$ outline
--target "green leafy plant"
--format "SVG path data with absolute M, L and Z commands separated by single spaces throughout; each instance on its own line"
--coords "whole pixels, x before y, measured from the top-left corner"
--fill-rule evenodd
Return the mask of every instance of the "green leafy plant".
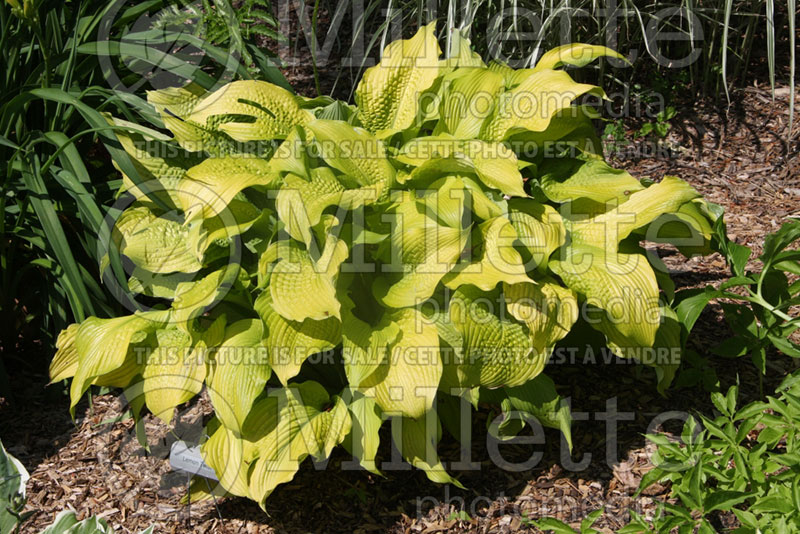
M 147 2 L 132 6 L 98 1 L 68 2 L 0 2 L 0 89 L 4 96 L 0 111 L 0 181 L 2 188 L 0 201 L 0 308 L 7 319 L 0 327 L 0 394 L 8 397 L 3 359 L 16 357 L 16 343 L 41 341 L 48 345 L 66 325 L 90 316 L 115 316 L 124 310 L 100 283 L 99 265 L 102 254 L 97 232 L 106 216 L 114 216 L 114 195 L 120 184 L 112 163 L 125 170 L 127 177 L 139 182 L 139 170 L 122 149 L 102 113 L 111 113 L 163 129 L 163 123 L 138 93 L 117 86 L 142 84 L 141 69 L 162 68 L 210 89 L 226 66 L 236 77 L 265 79 L 288 86 L 273 64 L 252 54 L 258 71 L 244 67 L 240 60 L 211 42 L 198 41 L 181 29 L 142 32 L 131 25 L 170 2 Z M 194 46 L 190 61 L 166 60 L 158 39 L 182 47 Z M 218 0 L 214 13 L 221 18 L 228 1 Z M 21 365 L 30 365 L 29 358 L 19 358 Z M 114 85 L 112 74 L 120 80 Z
M 800 275 L 800 251 L 790 247 L 800 240 L 800 220 L 790 219 L 776 232 L 765 237 L 762 254 L 758 257 L 763 265 L 759 272 L 747 271 L 747 264 L 751 257 L 751 250 L 747 247 L 728 240 L 723 222 L 720 218 L 715 225 L 715 238 L 727 260 L 732 276 L 717 289 L 711 286 L 679 293 L 676 297 L 679 302 L 676 310 L 688 333 L 705 307 L 713 299 L 726 299 L 720 303 L 734 334 L 713 349 L 713 353 L 726 357 L 740 357 L 749 355 L 763 376 L 767 371 L 767 350 L 772 347 L 792 358 L 800 358 L 800 347 L 789 338 L 800 326 L 800 318 L 790 315 L 790 309 L 800 303 L 800 281 L 789 279 L 793 275 Z
M 552 518 L 545 518 L 535 521 L 529 519 L 525 522 L 527 525 L 534 526 L 545 532 L 551 532 L 554 534 L 600 534 L 600 531 L 594 528 L 595 523 L 597 522 L 604 512 L 603 507 L 590 513 L 581 522 L 580 527 L 577 531 L 565 523 L 559 520 Z
M 669 121 L 676 115 L 676 110 L 673 106 L 669 106 L 657 113 L 654 121 L 648 122 L 642 125 L 636 133 L 636 137 L 646 137 L 651 135 L 659 139 L 664 139 L 672 126 Z
M 627 140 L 624 122 L 621 118 L 613 121 L 609 121 L 606 125 L 603 132 L 605 139 L 605 148 L 606 152 L 618 152 L 631 143 L 628 139 Z
M 574 44 L 545 53 L 534 69 L 514 70 L 499 64 L 486 65 L 461 39 L 461 47 L 442 60 L 433 23 L 409 39 L 388 45 L 379 64 L 366 71 L 355 93 L 357 105 L 301 98 L 267 82 L 236 81 L 210 94 L 195 85 L 150 92 L 148 99 L 174 137 L 110 117 L 121 144 L 151 181 L 136 183 L 124 171 L 123 191 L 131 203 L 116 219 L 106 269 L 124 263 L 134 266 L 125 281 L 132 300 L 143 305 L 135 314 L 108 319 L 91 317 L 62 331 L 50 372 L 53 381 L 71 377 L 71 409 L 92 384 L 126 387 L 136 415 L 144 406 L 168 423 L 176 407 L 206 388 L 215 412 L 201 453 L 220 478 L 219 490 L 263 502 L 279 484 L 289 481 L 308 455 L 321 462 L 342 442 L 367 470 L 378 473 L 379 427 L 391 418 L 392 439 L 404 458 L 435 482 L 460 484 L 447 473 L 435 450 L 443 425 L 453 431 L 459 418 L 448 415 L 459 402 L 496 405 L 506 416 L 495 433 L 509 437 L 521 429 L 514 414 L 529 415 L 569 435 L 570 411 L 543 370 L 555 345 L 579 320 L 600 331 L 616 354 L 653 366 L 662 392 L 673 378 L 681 351 L 680 326 L 666 296 L 658 288 L 669 280 L 655 271 L 638 242 L 653 229 L 661 240 L 692 233 L 696 251 L 709 247 L 712 213 L 696 191 L 675 176 L 647 184 L 604 163 L 588 110 L 572 101 L 599 88 L 574 82 L 561 65 L 584 66 L 600 56 L 618 56 L 604 47 Z M 204 485 L 196 484 L 192 498 L 203 495 Z
M 733 513 L 741 526 L 734 531 L 739 534 L 754 534 L 762 532 L 800 532 L 800 458 L 797 438 L 800 427 L 800 375 L 794 373 L 786 378 L 776 391 L 776 395 L 737 409 L 738 386 L 731 387 L 725 395 L 715 391 L 710 398 L 721 415 L 712 419 L 700 414 L 700 425 L 694 417 L 687 420 L 678 443 L 663 435 L 647 435 L 648 439 L 659 447 L 653 457 L 654 468 L 643 477 L 639 491 L 657 482 L 671 483 L 671 496 L 677 499 L 677 504 L 663 504 L 657 522 L 651 526 L 639 518 L 619 532 L 634 533 L 667 533 L 676 528 L 681 532 L 717 532 L 713 522 L 714 516 L 722 512 Z
M 18 524 L 24 520 L 23 510 L 25 503 L 25 497 L 26 485 L 29 475 L 23 465 L 14 457 L 8 454 L 0 440 L 0 533 L 7 534 L 16 530 Z

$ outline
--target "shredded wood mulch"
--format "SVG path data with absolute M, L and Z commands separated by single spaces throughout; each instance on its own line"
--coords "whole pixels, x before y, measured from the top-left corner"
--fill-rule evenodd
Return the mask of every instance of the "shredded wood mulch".
M 576 413 L 573 454 L 567 452 L 557 431 L 546 429 L 544 444 L 500 444 L 502 457 L 509 463 L 523 464 L 536 452 L 542 457 L 521 469 L 500 468 L 491 461 L 485 428 L 493 414 L 480 413 L 473 421 L 471 458 L 479 468 L 466 471 L 451 467 L 461 456 L 460 444 L 445 432 L 439 452 L 468 491 L 432 484 L 417 470 L 386 471 L 385 479 L 362 471 L 344 469 L 347 453 L 337 450 L 323 473 L 307 461 L 293 481 L 279 488 L 268 500 L 266 513 L 245 499 L 229 498 L 213 502 L 181 504 L 187 485 L 186 476 L 171 471 L 167 458 L 172 441 L 197 439 L 211 410 L 206 398 L 182 409 L 172 430 L 148 415 L 145 421 L 149 452 L 139 446 L 133 421 L 126 417 L 121 401 L 114 395 L 96 396 L 91 406 L 79 405 L 72 423 L 62 385 L 44 387 L 44 377 L 22 376 L 15 383 L 16 403 L 0 402 L 0 438 L 31 472 L 27 509 L 34 513 L 21 532 L 40 532 L 62 509 L 73 508 L 81 518 L 95 513 L 126 534 L 151 526 L 168 533 L 379 532 L 430 534 L 440 532 L 504 533 L 521 531 L 536 532 L 528 520 L 551 515 L 575 526 L 591 511 L 606 507 L 598 526 L 602 532 L 613 532 L 628 521 L 631 509 L 650 518 L 669 490 L 657 485 L 634 498 L 641 476 L 651 468 L 652 447 L 642 438 L 658 415 L 670 410 L 711 412 L 707 394 L 696 387 L 671 389 L 666 399 L 655 393 L 652 372 L 640 366 L 604 363 L 602 356 L 574 361 L 552 366 L 548 371 Z M 711 201 L 724 205 L 731 238 L 758 250 L 764 235 L 777 229 L 788 216 L 800 216 L 800 158 L 797 141 L 787 147 L 788 88 L 779 88 L 774 102 L 765 87 L 749 87 L 734 94 L 734 104 L 725 111 L 701 101 L 680 114 L 664 144 L 673 152 L 666 158 L 614 156 L 614 161 L 639 177 L 658 179 L 669 173 L 686 179 Z M 720 283 L 728 276 L 723 259 L 717 255 L 687 260 L 671 247 L 659 247 L 659 253 L 673 272 L 678 288 Z M 702 316 L 695 329 L 692 348 L 702 355 L 731 332 L 713 305 Z M 741 380 L 743 402 L 758 395 L 758 378 L 751 362 L 741 359 L 718 366 L 723 387 Z M 772 358 L 765 390 L 795 365 L 784 358 Z M 672 420 L 657 428 L 672 434 L 679 432 L 681 422 Z M 385 434 L 380 454 L 387 461 L 392 453 Z M 607 433 L 608 425 L 616 425 L 616 432 Z

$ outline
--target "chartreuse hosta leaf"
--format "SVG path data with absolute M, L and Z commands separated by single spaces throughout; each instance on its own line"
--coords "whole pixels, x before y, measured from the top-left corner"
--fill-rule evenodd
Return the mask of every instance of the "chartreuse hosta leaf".
M 590 219 L 573 223 L 570 229 L 573 241 L 604 246 L 612 250 L 635 229 L 645 226 L 663 214 L 677 211 L 684 204 L 697 197 L 698 193 L 687 183 L 677 178 L 668 176 L 663 181 L 630 195 L 629 199 L 615 208 Z
M 301 321 L 289 320 L 275 310 L 271 292 L 265 290 L 253 305 L 265 324 L 265 343 L 268 350 L 270 365 L 281 382 L 285 384 L 299 372 L 302 365 L 308 357 L 314 354 L 331 350 L 339 344 L 342 338 L 342 326 L 338 319 L 331 317 L 320 320 L 306 318 Z
M 398 40 L 388 45 L 383 52 L 381 60 L 378 64 L 366 70 L 355 92 L 355 100 L 359 110 L 359 117 L 367 129 L 382 136 L 403 130 L 413 125 L 418 113 L 420 102 L 420 95 L 433 84 L 439 73 L 439 61 L 440 49 L 434 34 L 435 22 L 421 28 L 414 37 L 408 40 Z
M 504 80 L 503 76 L 486 68 L 457 69 L 453 74 L 444 77 L 443 83 L 444 87 L 439 112 L 441 119 L 439 123 L 444 131 L 459 139 L 473 139 L 478 137 L 483 122 L 492 112 L 498 96 L 504 88 Z
M 235 432 L 240 432 L 243 424 L 255 400 L 262 391 L 271 373 L 266 349 L 263 343 L 264 337 L 264 327 L 261 319 L 242 319 L 231 324 L 226 328 L 221 343 L 210 360 L 207 383 L 209 396 L 217 416 L 224 426 Z
M 332 265 L 333 273 L 323 269 L 314 262 L 308 252 L 290 244 L 283 252 L 284 247 L 277 247 L 281 252 L 277 263 L 273 266 L 268 289 L 272 299 L 272 308 L 287 320 L 301 322 L 308 318 L 319 321 L 332 317 L 340 317 L 340 304 L 336 297 L 334 273 L 338 272 L 338 265 L 345 258 L 339 257 L 339 261 Z
M 309 455 L 319 462 L 328 457 L 333 447 L 342 442 L 350 431 L 351 419 L 345 402 L 338 396 L 331 398 L 319 384 L 312 382 L 305 382 L 298 384 L 290 384 L 278 398 L 277 408 L 279 412 L 274 428 L 268 430 L 256 444 L 258 457 L 249 473 L 249 496 L 263 505 L 264 501 L 278 485 L 290 481 L 304 459 Z
M 436 412 L 429 412 L 416 418 L 404 417 L 397 423 L 392 424 L 392 438 L 395 444 L 405 459 L 414 466 L 425 471 L 426 475 L 431 481 L 439 483 L 450 483 L 463 488 L 459 482 L 448 474 L 441 462 L 436 451 L 436 447 L 441 437 L 441 424 Z
M 356 128 L 343 121 L 317 120 L 305 126 L 313 135 L 315 140 L 319 143 L 321 156 L 330 166 L 344 174 L 343 182 L 350 182 L 355 186 L 375 186 L 378 198 L 391 186 L 394 180 L 395 170 L 386 158 L 386 153 L 383 142 L 367 131 L 360 128 Z
M 595 86 L 577 83 L 564 71 L 548 70 L 541 70 L 530 75 L 516 87 L 500 95 L 493 112 L 483 123 L 479 137 L 488 141 L 503 141 L 513 134 L 523 130 L 542 131 L 546 129 L 554 115 L 563 109 L 569 107 L 574 99 L 588 92 L 598 92 L 603 95 L 602 91 Z
M 653 345 L 659 322 L 659 291 L 654 273 L 643 254 L 624 254 L 588 244 L 579 243 L 565 248 L 563 256 L 554 255 L 549 264 L 550 269 L 558 275 L 568 287 L 583 295 L 589 304 L 605 311 L 609 322 L 620 337 L 626 340 L 626 345 L 632 346 L 649 347 Z
M 244 156 L 231 156 L 223 158 L 210 158 L 198 165 L 189 169 L 183 179 L 178 183 L 176 193 L 187 221 L 198 217 L 205 219 L 219 216 L 224 217 L 226 208 L 233 198 L 243 189 L 254 186 L 269 186 L 273 183 L 274 175 L 270 173 L 269 161 L 260 157 Z
M 186 122 L 196 124 L 209 129 L 222 131 L 239 142 L 284 139 L 294 126 L 305 124 L 313 119 L 312 113 L 300 107 L 294 95 L 282 88 L 266 82 L 253 80 L 231 82 L 196 102 L 188 115 L 181 117 Z
M 461 335 L 464 363 L 458 366 L 459 386 L 468 388 L 482 386 L 489 388 L 510 387 L 522 384 L 542 371 L 548 355 L 535 353 L 526 327 L 500 312 L 500 307 L 504 305 L 498 292 L 487 298 L 486 294 L 473 286 L 465 285 L 454 292 L 449 304 L 449 320 Z
M 566 229 L 560 215 L 553 207 L 546 204 L 541 204 L 531 199 L 524 200 L 512 200 L 509 204 L 509 212 L 508 217 L 516 232 L 519 242 L 523 248 L 523 260 L 528 271 L 532 267 L 546 266 L 548 259 L 553 252 L 566 242 Z
M 603 56 L 618 58 L 627 62 L 623 56 L 617 52 L 604 46 L 579 43 L 571 43 L 554 48 L 542 55 L 533 70 L 536 72 L 549 69 L 554 69 L 564 65 L 569 65 L 578 67 L 582 67 Z
M 486 186 L 511 196 L 526 196 L 523 186 L 523 179 L 518 167 L 517 157 L 509 148 L 500 143 L 491 143 L 478 140 L 459 140 L 446 135 L 440 135 L 415 139 L 404 145 L 396 159 L 404 164 L 416 167 L 406 180 L 412 180 L 419 177 L 449 173 L 475 173 Z
M 207 92 L 197 84 L 191 83 L 181 88 L 169 88 L 147 92 L 147 100 L 159 113 L 164 124 L 172 133 L 176 141 L 182 149 L 191 152 L 204 152 L 216 156 L 238 152 L 234 140 L 223 132 L 186 120 Z
M 386 306 L 397 308 L 419 305 L 432 295 L 440 281 L 454 266 L 467 242 L 469 230 L 444 226 L 425 214 L 425 205 L 411 199 L 406 199 L 397 206 L 393 214 L 393 224 L 391 236 L 391 248 L 393 273 L 389 280 L 397 279 L 389 288 L 382 301 Z
M 118 234 L 120 252 L 126 256 L 140 268 L 150 272 L 163 274 L 177 272 L 190 273 L 199 271 L 202 267 L 202 251 L 192 250 L 189 239 L 189 230 L 174 213 L 158 216 L 145 206 L 134 206 L 124 211 L 117 220 L 115 230 Z
M 151 333 L 162 326 L 169 318 L 168 313 L 155 311 L 109 319 L 90 317 L 81 323 L 74 335 L 74 349 L 77 359 L 70 394 L 72 411 L 88 387 L 97 377 L 116 371 L 125 364 L 129 347 L 135 338 Z M 71 372 L 72 366 L 60 372 L 60 376 L 65 377 L 67 372 Z M 69 337 L 65 341 L 65 350 L 70 346 Z
M 172 198 L 178 182 L 186 173 L 188 169 L 202 162 L 203 158 L 199 154 L 191 153 L 168 144 L 169 137 L 156 131 L 116 118 L 109 118 L 110 123 L 118 127 L 115 134 L 121 145 L 131 159 L 134 167 L 139 174 L 139 178 L 147 182 L 152 193 L 161 198 L 166 194 L 167 198 Z M 129 192 L 140 199 L 146 195 L 134 182 L 130 177 L 123 173 L 123 186 L 120 190 Z M 117 168 L 117 162 L 111 161 Z M 151 182 L 158 182 L 158 186 Z
M 552 348 L 556 343 L 567 335 L 578 317 L 579 309 L 576 295 L 572 290 L 563 287 L 550 279 L 541 281 L 537 284 L 529 283 L 505 284 L 503 293 L 508 311 L 513 317 L 527 326 L 531 343 L 535 350 L 542 353 Z
M 436 325 L 431 323 L 417 308 L 407 308 L 390 312 L 388 320 L 396 325 L 399 335 L 389 346 L 384 358 L 370 376 L 360 384 L 366 395 L 373 396 L 383 412 L 389 415 L 401 415 L 414 418 L 420 417 L 433 406 L 436 392 L 442 373 L 442 363 L 439 351 L 439 340 Z
M 510 221 L 504 217 L 497 217 L 480 224 L 472 234 L 472 240 L 470 246 L 475 254 L 472 262 L 458 265 L 443 280 L 444 284 L 451 288 L 457 288 L 465 284 L 471 284 L 485 291 L 490 291 L 501 282 L 512 283 L 533 282 L 528 276 L 520 253 L 513 247 L 518 237 L 516 231 Z
M 626 201 L 631 194 L 644 189 L 643 185 L 625 170 L 611 168 L 604 160 L 593 158 L 583 159 L 558 159 L 543 167 L 540 182 L 542 189 L 549 199 L 555 202 L 562 203 L 582 199 L 588 199 L 602 205 L 603 211 L 606 204 L 612 202 L 622 203 Z
M 463 175 L 448 175 L 433 182 L 423 189 L 418 189 L 417 194 L 423 200 L 427 214 L 435 214 L 437 219 L 447 226 L 458 228 L 462 227 L 467 216 L 467 220 L 475 218 L 485 220 L 499 217 L 505 214 L 504 202 L 498 202 L 490 198 L 479 184 L 471 178 Z
M 66 379 L 75 375 L 79 361 L 78 354 L 75 345 L 75 339 L 80 325 L 77 323 L 73 323 L 59 333 L 56 343 L 57 350 L 49 367 L 49 372 L 51 383 L 54 383 Z
M 525 427 L 511 412 L 529 414 L 569 435 L 569 411 L 542 370 L 556 345 L 568 342 L 581 305 L 614 352 L 655 367 L 662 392 L 675 373 L 682 341 L 665 274 L 656 275 L 637 240 L 671 242 L 687 253 L 709 250 L 714 216 L 690 186 L 671 176 L 652 186 L 606 164 L 592 121 L 598 115 L 588 104 L 572 105 L 575 99 L 599 88 L 575 82 L 560 66 L 582 66 L 601 56 L 621 57 L 604 47 L 574 44 L 545 53 L 534 69 L 515 70 L 500 64 L 485 65 L 456 31 L 446 58 L 441 60 L 433 23 L 385 48 L 380 64 L 367 70 L 356 91 L 357 108 L 328 98 L 300 98 L 265 81 L 235 81 L 209 94 L 195 84 L 150 92 L 148 99 L 172 134 L 110 118 L 138 174 L 163 192 L 144 198 L 127 175 L 122 184 L 135 202 L 117 218 L 116 234 L 132 297 L 144 297 L 153 310 L 110 319 L 92 317 L 61 332 L 51 367 L 52 381 L 72 377 L 71 409 L 91 385 L 137 388 L 136 417 L 144 407 L 169 424 L 176 407 L 206 389 L 215 413 L 201 451 L 218 476 L 222 492 L 264 501 L 274 489 L 292 478 L 306 456 L 324 460 L 340 442 L 373 474 L 384 470 L 376 461 L 382 423 L 391 419 L 393 441 L 404 457 L 435 481 L 456 484 L 435 452 L 440 433 L 438 408 L 457 406 L 459 396 L 478 408 L 490 403 L 507 416 L 492 432 L 503 438 Z M 659 282 L 668 297 L 660 301 Z
M 553 381 L 543 373 L 522 385 L 504 389 L 514 410 L 535 416 L 539 423 L 545 426 L 561 430 L 567 442 L 568 447 L 572 449 L 571 426 L 572 420 L 569 407 L 556 392 Z
M 189 400 L 201 391 L 206 375 L 206 353 L 210 347 L 217 347 L 223 338 L 225 330 L 225 316 L 220 316 L 202 332 L 194 330 L 188 332 L 182 328 L 174 327 L 156 331 L 157 346 L 147 356 L 146 365 L 142 374 L 144 382 L 143 387 L 145 402 L 149 410 L 167 424 L 171 421 L 175 407 Z
M 356 391 L 348 405 L 352 423 L 350 438 L 345 444 L 353 456 L 358 459 L 363 468 L 375 474 L 381 474 L 377 466 L 376 459 L 377 451 L 380 444 L 379 430 L 383 422 L 381 412 L 374 398 L 363 395 L 363 393 Z
M 390 353 L 390 347 L 395 343 L 400 333 L 398 323 L 389 320 L 388 316 L 382 317 L 378 325 L 374 326 L 364 321 L 355 315 L 355 305 L 349 296 L 340 294 L 339 298 L 343 305 L 342 310 L 342 352 L 345 370 L 349 385 L 356 388 L 363 386 L 383 362 L 387 360 Z

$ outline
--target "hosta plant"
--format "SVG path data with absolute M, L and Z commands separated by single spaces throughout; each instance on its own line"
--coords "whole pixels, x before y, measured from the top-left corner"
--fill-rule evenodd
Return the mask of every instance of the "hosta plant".
M 436 482 L 454 482 L 435 452 L 443 427 L 458 434 L 460 407 L 494 405 L 505 417 L 491 431 L 501 438 L 520 431 L 518 412 L 569 434 L 569 411 L 542 370 L 557 345 L 576 324 L 599 331 L 615 354 L 654 366 L 659 390 L 672 380 L 681 344 L 681 330 L 671 306 L 671 286 L 656 257 L 645 255 L 639 241 L 676 241 L 689 254 L 707 249 L 713 216 L 693 188 L 674 176 L 648 184 L 604 163 L 592 122 L 592 109 L 575 101 L 585 95 L 604 96 L 599 88 L 575 82 L 561 66 L 582 66 L 603 55 L 619 55 L 603 47 L 575 44 L 549 51 L 533 69 L 513 70 L 501 64 L 485 65 L 461 38 L 443 59 L 431 24 L 409 39 L 390 43 L 378 64 L 366 71 L 355 93 L 355 106 L 322 98 L 304 99 L 263 81 L 236 81 L 208 95 L 193 85 L 151 92 L 148 97 L 170 135 L 110 117 L 139 175 L 123 177 L 127 206 L 115 220 L 103 268 L 138 309 L 128 317 L 90 318 L 63 331 L 51 369 L 53 381 L 71 377 L 72 408 L 91 385 L 127 387 L 130 402 L 169 422 L 175 409 L 205 389 L 216 412 L 201 450 L 225 492 L 263 502 L 279 484 L 289 481 L 307 455 L 321 461 L 342 443 L 367 470 L 380 472 L 375 460 L 381 424 L 391 418 L 391 436 L 402 455 Z

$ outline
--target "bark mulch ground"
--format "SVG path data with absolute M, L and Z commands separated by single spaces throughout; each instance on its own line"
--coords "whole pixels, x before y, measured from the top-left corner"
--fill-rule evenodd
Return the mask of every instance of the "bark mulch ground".
M 307 462 L 292 482 L 280 487 L 267 501 L 267 514 L 244 498 L 181 505 L 187 482 L 182 474 L 171 472 L 167 459 L 170 444 L 176 439 L 196 439 L 211 408 L 204 398 L 183 410 L 172 430 L 151 417 L 146 418 L 149 452 L 139 447 L 133 423 L 114 394 L 95 397 L 92 406 L 79 405 L 74 425 L 68 414 L 68 402 L 58 384 L 45 389 L 43 377 L 25 376 L 16 381 L 16 404 L 0 403 L 0 434 L 8 449 L 29 469 L 28 509 L 35 512 L 21 532 L 39 532 L 61 510 L 72 507 L 81 518 L 93 513 L 104 517 L 121 532 L 137 532 L 154 523 L 157 532 L 179 533 L 358 532 L 428 533 L 443 532 L 501 533 L 533 530 L 526 521 L 550 515 L 576 525 L 588 513 L 604 505 L 601 530 L 611 532 L 627 522 L 631 508 L 649 517 L 669 490 L 658 485 L 636 498 L 632 497 L 643 474 L 649 470 L 652 450 L 642 438 L 655 416 L 669 410 L 709 410 L 707 394 L 697 387 L 671 389 L 666 399 L 655 393 L 651 371 L 640 366 L 605 364 L 599 356 L 593 361 L 580 359 L 547 369 L 578 415 L 573 431 L 575 443 L 571 458 L 561 445 L 558 432 L 547 430 L 545 444 L 501 446 L 504 459 L 521 463 L 537 451 L 543 454 L 537 465 L 518 471 L 503 469 L 490 462 L 486 439 L 486 412 L 474 417 L 471 457 L 480 469 L 466 471 L 450 470 L 469 490 L 430 484 L 421 471 L 388 471 L 386 478 L 341 468 L 347 454 L 337 451 L 323 473 Z M 722 110 L 702 100 L 684 108 L 665 143 L 673 149 L 669 158 L 626 158 L 617 153 L 613 161 L 641 178 L 674 174 L 687 180 L 707 198 L 724 206 L 731 237 L 757 251 L 764 235 L 777 229 L 787 217 L 800 215 L 800 159 L 797 142 L 787 147 L 788 88 L 779 89 L 774 103 L 765 87 L 750 87 L 733 94 L 734 105 Z M 717 255 L 687 260 L 671 248 L 659 250 L 680 288 L 719 283 L 727 277 L 724 261 Z M 731 333 L 714 305 L 704 313 L 694 331 L 693 349 L 701 354 Z M 740 377 L 744 397 L 758 395 L 758 378 L 749 360 L 724 361 L 717 369 L 724 388 Z M 445 461 L 459 460 L 460 445 L 445 433 L 440 449 Z M 773 357 L 777 369 L 770 369 L 767 388 L 794 364 Z M 606 433 L 609 409 L 615 401 L 617 433 Z M 380 455 L 390 458 L 386 435 Z M 676 432 L 680 425 L 674 422 L 663 430 Z M 583 467 L 568 466 L 589 458 Z

